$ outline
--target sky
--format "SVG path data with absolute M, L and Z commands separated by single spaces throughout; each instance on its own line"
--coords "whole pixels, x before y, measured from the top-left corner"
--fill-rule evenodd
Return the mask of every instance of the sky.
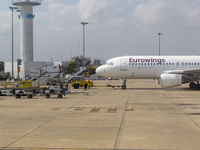
M 161 40 L 161 55 L 200 55 L 200 0 L 43 0 L 40 6 L 34 6 L 34 61 L 63 61 L 70 60 L 72 57 L 82 55 L 83 49 L 83 26 L 80 24 L 82 21 L 90 23 L 85 26 L 85 55 L 94 59 L 106 60 L 114 57 L 128 55 L 136 56 L 141 55 L 159 55 L 159 38 L 158 33 L 164 33 L 160 36 Z M 11 0 L 2 0 L 0 7 L 0 61 L 11 61 L 11 53 L 12 49 L 11 38 L 11 12 L 9 8 L 12 4 Z M 20 21 L 18 17 L 19 13 L 14 11 L 14 60 L 20 59 Z

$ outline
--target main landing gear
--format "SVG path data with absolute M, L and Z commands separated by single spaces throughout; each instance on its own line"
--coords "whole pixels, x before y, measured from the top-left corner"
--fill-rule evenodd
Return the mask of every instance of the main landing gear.
M 122 89 L 126 89 L 126 81 L 128 81 L 124 79 L 123 82 Z
M 200 86 L 199 81 L 197 83 L 191 82 L 189 85 L 190 88 L 193 89 L 200 90 Z

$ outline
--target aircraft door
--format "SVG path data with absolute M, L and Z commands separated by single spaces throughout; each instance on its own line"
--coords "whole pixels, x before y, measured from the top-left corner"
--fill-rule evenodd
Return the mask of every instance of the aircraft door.
M 120 63 L 120 70 L 123 71 L 127 71 L 127 58 L 121 58 Z

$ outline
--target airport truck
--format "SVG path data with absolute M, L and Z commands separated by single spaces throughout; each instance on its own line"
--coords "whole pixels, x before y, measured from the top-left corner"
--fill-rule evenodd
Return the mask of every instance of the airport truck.
M 21 81 L 7 81 L 1 82 L 0 95 L 1 96 L 14 96 L 15 94 L 16 98 L 20 98 L 22 96 L 28 96 L 28 98 L 32 98 L 33 96 L 33 91 L 39 88 L 38 84 L 28 80 L 25 80 Z
M 82 76 L 76 76 L 72 82 L 71 85 L 71 87 L 77 88 L 82 87 L 87 88 L 89 85 L 89 87 L 93 87 L 93 82 L 89 80 L 84 80 Z

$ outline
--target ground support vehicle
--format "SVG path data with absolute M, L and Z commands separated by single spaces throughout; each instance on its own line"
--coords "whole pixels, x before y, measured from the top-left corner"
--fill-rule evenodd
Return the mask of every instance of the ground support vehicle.
M 16 98 L 21 98 L 23 96 L 27 96 L 28 98 L 32 98 L 35 94 L 36 96 L 36 90 L 38 90 L 36 88 L 32 89 L 34 88 L 25 88 L 23 89 L 13 89 L 12 93 L 14 94 Z M 38 89 L 39 90 L 39 87 Z
M 90 87 L 93 87 L 93 82 L 89 80 L 84 80 L 82 76 L 76 76 L 73 81 L 72 80 L 71 87 L 77 88 L 82 87 L 84 87 L 86 89 Z
M 16 99 L 17 98 L 21 98 L 21 96 L 27 96 L 28 98 L 32 98 L 33 97 L 33 93 L 31 92 L 25 92 L 24 90 L 24 93 L 19 93 L 15 94 Z
M 34 82 L 29 80 L 24 80 L 22 81 L 7 81 L 1 82 L 1 86 L 5 87 L 3 88 L 8 88 L 12 89 L 13 88 L 25 88 L 38 87 L 39 86 L 38 82 Z
M 22 96 L 27 96 L 28 98 L 32 98 L 34 94 L 35 95 L 38 89 L 39 92 L 39 88 L 35 87 L 30 87 L 28 88 L 0 88 L 0 96 L 15 96 L 16 98 L 20 98 Z
M 27 95 L 25 96 L 32 95 L 33 90 L 39 89 L 38 83 L 37 82 L 33 83 L 33 82 L 28 80 L 24 80 L 22 81 L 5 81 L 0 83 L 1 88 L 0 89 L 0 96 L 4 95 L 5 96 L 11 96 L 15 95 L 17 97 L 15 98 L 20 98 L 22 96 Z M 28 97 L 31 98 L 31 96 Z
M 12 96 L 13 94 L 11 89 L 3 88 L 1 88 L 0 91 L 0 96 Z
M 46 97 L 46 98 L 50 98 L 52 94 L 53 95 L 57 95 L 57 98 L 61 98 L 66 95 L 66 89 L 62 88 L 59 87 L 61 86 L 50 86 L 49 90 L 47 93 L 44 88 L 42 91 L 42 94 L 47 96 Z

